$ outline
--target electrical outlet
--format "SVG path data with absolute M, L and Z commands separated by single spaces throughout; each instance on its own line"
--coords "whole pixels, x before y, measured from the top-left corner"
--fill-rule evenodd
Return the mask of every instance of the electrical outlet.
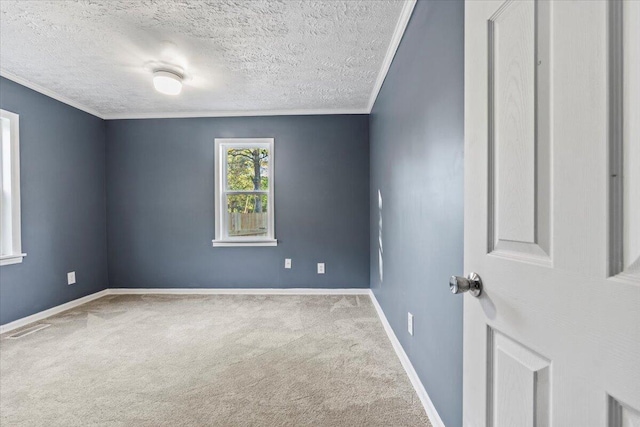
M 288 258 L 285 259 L 285 264 L 284 268 L 287 269 L 291 269 L 292 267 L 292 260 Z
M 325 264 L 323 263 L 318 263 L 317 266 L 317 274 L 325 274 Z
M 68 285 L 72 285 L 76 283 L 76 278 L 75 271 L 73 271 L 67 273 L 67 279 Z
M 408 331 L 411 336 L 413 336 L 414 330 L 414 317 L 412 313 L 408 312 Z

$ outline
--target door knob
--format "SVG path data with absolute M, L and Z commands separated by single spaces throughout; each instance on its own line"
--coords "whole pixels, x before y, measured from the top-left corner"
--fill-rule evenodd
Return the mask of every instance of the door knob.
M 477 273 L 472 272 L 466 277 L 455 276 L 451 276 L 449 283 L 450 289 L 453 294 L 458 294 L 463 293 L 469 291 L 469 293 L 475 297 L 481 296 L 483 286 L 482 281 L 480 277 Z

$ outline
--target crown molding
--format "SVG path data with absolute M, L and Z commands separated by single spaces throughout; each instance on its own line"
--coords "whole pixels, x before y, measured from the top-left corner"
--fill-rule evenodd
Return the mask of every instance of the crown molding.
M 314 115 L 346 115 L 369 114 L 369 111 L 365 108 L 359 109 L 302 109 L 280 110 L 252 110 L 230 111 L 206 111 L 184 112 L 166 112 L 144 113 L 136 113 L 108 114 L 103 117 L 106 120 L 141 119 L 185 118 L 227 117 L 277 116 Z
M 5 70 L 0 68 L 0 76 L 33 90 L 58 101 L 102 119 L 107 120 L 138 119 L 186 118 L 225 117 L 279 116 L 308 115 L 346 115 L 369 114 L 368 108 L 344 109 L 301 109 L 279 110 L 257 110 L 235 111 L 210 111 L 176 112 L 138 113 L 126 113 L 102 114 L 95 110 L 61 95 L 55 92 Z
M 367 111 L 368 115 L 372 110 L 394 58 L 412 14 L 417 1 L 418 0 L 406 0 L 404 3 L 391 40 L 388 47 L 382 66 L 380 70 L 369 100 Z
M 33 90 L 58 101 L 85 112 L 99 118 L 104 119 L 104 117 L 97 111 L 78 102 L 72 100 L 53 91 L 14 74 L 4 69 L 0 68 L 0 76 Z
M 226 111 L 165 112 L 153 113 L 126 113 L 102 114 L 96 110 L 66 97 L 46 88 L 14 74 L 0 67 L 0 76 L 75 108 L 105 120 L 140 119 L 226 117 L 276 116 L 295 115 L 345 115 L 370 114 L 380 91 L 405 31 L 417 1 L 418 0 L 405 0 L 392 37 L 372 91 L 367 108 L 345 109 L 300 109 L 268 110 Z

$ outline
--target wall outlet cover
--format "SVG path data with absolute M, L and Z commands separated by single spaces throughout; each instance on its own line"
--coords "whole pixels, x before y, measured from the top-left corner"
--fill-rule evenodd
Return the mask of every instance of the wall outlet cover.
M 285 269 L 291 269 L 292 267 L 292 260 L 288 258 L 286 258 L 285 261 Z
M 325 274 L 325 264 L 323 263 L 318 263 L 317 266 L 317 273 L 320 274 Z
M 76 278 L 75 271 L 73 271 L 67 273 L 67 279 L 68 285 L 71 285 L 76 283 Z

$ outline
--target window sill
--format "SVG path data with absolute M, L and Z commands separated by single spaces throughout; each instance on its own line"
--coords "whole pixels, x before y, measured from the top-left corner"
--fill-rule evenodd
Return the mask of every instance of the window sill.
M 212 240 L 212 247 L 256 247 L 277 246 L 277 239 L 264 239 L 266 240 L 252 241 L 241 241 L 219 240 Z
M 21 253 L 23 254 L 17 254 L 0 256 L 0 266 L 10 265 L 13 264 L 22 263 L 23 259 L 27 254 L 25 253 Z

